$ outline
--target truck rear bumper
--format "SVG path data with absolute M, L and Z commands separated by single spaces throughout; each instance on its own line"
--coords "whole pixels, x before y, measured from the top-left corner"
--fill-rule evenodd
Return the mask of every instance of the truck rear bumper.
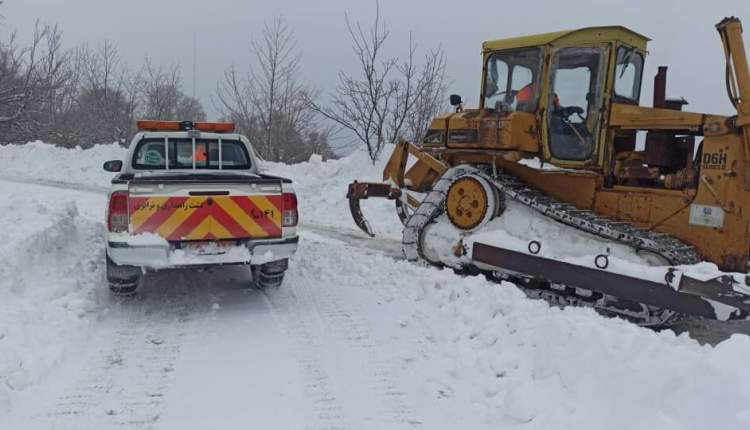
M 107 254 L 116 265 L 135 266 L 150 270 L 186 267 L 200 267 L 222 265 L 245 264 L 263 264 L 288 258 L 292 256 L 296 251 L 298 243 L 298 236 L 289 238 L 266 240 L 248 241 L 241 244 L 223 248 L 208 253 L 200 250 L 176 246 L 165 241 L 158 244 L 136 244 L 110 239 L 107 243 Z

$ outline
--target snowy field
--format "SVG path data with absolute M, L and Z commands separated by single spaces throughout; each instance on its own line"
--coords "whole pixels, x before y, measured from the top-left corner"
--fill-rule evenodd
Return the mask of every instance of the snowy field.
M 368 241 L 349 219 L 345 185 L 353 179 L 380 180 L 382 165 L 373 166 L 364 154 L 327 162 L 316 160 L 293 166 L 267 164 L 268 172 L 293 178 L 299 193 L 301 217 L 301 243 L 282 288 L 265 291 L 251 289 L 248 270 L 238 267 L 200 272 L 162 272 L 147 276 L 139 295 L 127 299 L 109 296 L 103 274 L 103 217 L 110 174 L 101 170 L 102 161 L 123 156 L 124 150 L 111 144 L 84 150 L 65 150 L 38 143 L 0 148 L 0 297 L 0 429 L 255 429 L 497 429 L 750 429 L 750 377 L 743 368 L 750 354 L 750 337 L 737 334 L 711 347 L 669 330 L 656 333 L 619 320 L 602 318 L 589 309 L 557 309 L 527 298 L 511 284 L 499 285 L 399 260 L 399 225 L 391 201 L 365 201 L 363 207 L 379 237 Z

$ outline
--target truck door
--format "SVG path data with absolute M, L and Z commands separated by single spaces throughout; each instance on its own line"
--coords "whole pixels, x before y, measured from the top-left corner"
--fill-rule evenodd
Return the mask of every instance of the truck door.
M 569 47 L 555 50 L 552 61 L 549 86 L 550 90 L 546 112 L 547 137 L 546 151 L 553 161 L 561 161 L 561 164 L 580 165 L 595 158 L 598 136 L 600 127 L 605 71 L 605 49 L 600 47 Z

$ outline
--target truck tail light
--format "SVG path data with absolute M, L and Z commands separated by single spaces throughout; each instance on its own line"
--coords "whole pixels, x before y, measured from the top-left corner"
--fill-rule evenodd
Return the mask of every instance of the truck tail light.
M 108 209 L 108 230 L 111 232 L 128 232 L 128 193 L 125 191 L 116 191 L 111 194 Z
M 296 194 L 292 193 L 283 193 L 283 204 L 282 221 L 283 227 L 292 227 L 297 225 L 298 221 L 297 199 Z

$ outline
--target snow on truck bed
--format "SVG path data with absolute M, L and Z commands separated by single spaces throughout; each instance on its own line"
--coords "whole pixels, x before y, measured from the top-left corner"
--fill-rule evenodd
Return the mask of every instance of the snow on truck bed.
M 122 372 L 129 363 L 167 341 L 170 358 L 158 366 L 174 369 L 158 383 L 185 391 L 164 394 L 143 408 L 153 408 L 152 428 L 199 428 L 201 421 L 185 419 L 190 410 L 210 423 L 212 411 L 219 411 L 225 428 L 236 428 L 243 413 L 252 416 L 253 402 L 234 408 L 222 404 L 246 396 L 284 407 L 285 423 L 260 421 L 264 428 L 294 428 L 301 423 L 324 426 L 314 402 L 336 402 L 333 416 L 343 421 L 325 425 L 355 428 L 404 428 L 659 429 L 750 428 L 750 377 L 744 367 L 750 352 L 750 336 L 735 335 L 713 347 L 667 330 L 657 333 L 620 320 L 604 318 L 587 309 L 557 309 L 529 299 L 510 284 L 499 285 L 397 260 L 379 251 L 325 235 L 326 228 L 357 236 L 344 196 L 351 179 L 379 180 L 384 159 L 373 166 L 364 153 L 326 162 L 316 159 L 295 166 L 267 163 L 268 172 L 293 179 L 299 196 L 302 240 L 283 287 L 238 313 L 238 296 L 223 303 L 220 296 L 234 294 L 232 277 L 198 274 L 189 278 L 202 281 L 186 290 L 165 291 L 157 303 L 149 302 L 149 289 L 144 293 L 145 319 L 120 321 L 127 302 L 113 301 L 106 292 L 103 271 L 102 221 L 106 188 L 111 175 L 101 170 L 102 162 L 125 154 L 117 145 L 101 145 L 88 150 L 66 150 L 35 142 L 29 145 L 0 147 L 0 319 L 0 422 L 24 422 L 27 411 L 38 419 L 36 428 L 50 428 L 43 393 L 49 393 L 86 348 L 103 351 L 110 363 L 106 373 Z M 363 202 L 364 211 L 383 240 L 399 239 L 399 224 L 391 202 L 374 200 Z M 250 362 L 275 363 L 239 388 L 231 384 L 258 370 L 223 358 L 218 352 L 250 357 Z M 254 316 L 270 312 L 269 323 L 282 327 L 253 332 Z M 98 394 L 113 401 L 101 405 L 114 408 L 127 385 Z M 203 386 L 212 386 L 213 404 L 194 406 Z M 133 327 L 125 340 L 119 337 L 124 324 L 148 326 L 142 340 Z M 109 384 L 126 384 L 137 377 L 125 371 L 123 378 L 111 377 Z M 188 282 L 188 277 L 162 277 L 162 283 Z M 278 364 L 273 357 L 262 359 L 264 349 L 284 358 Z M 91 422 L 102 423 L 114 416 L 103 412 Z M 378 384 L 385 384 L 384 394 L 367 394 Z M 155 338 L 156 326 L 175 335 Z M 314 395 L 305 390 L 325 384 L 327 389 Z M 134 423 L 142 410 L 126 411 Z M 253 342 L 259 338 L 267 345 L 259 350 Z M 172 302 L 185 305 L 177 314 Z M 254 392 L 279 392 L 281 397 Z

